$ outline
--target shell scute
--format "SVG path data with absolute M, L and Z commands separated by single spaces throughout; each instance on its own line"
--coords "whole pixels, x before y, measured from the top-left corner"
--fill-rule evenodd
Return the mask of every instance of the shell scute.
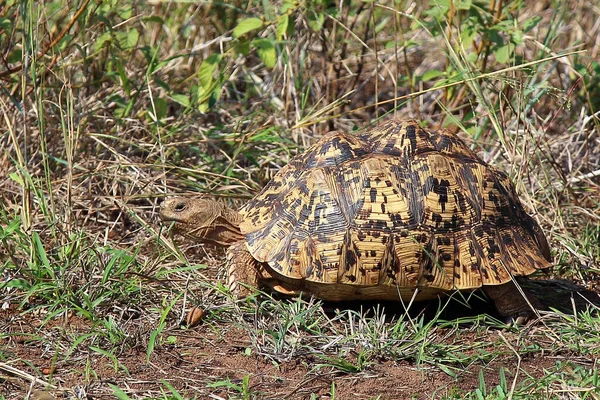
M 244 219 L 241 228 L 247 240 L 247 247 L 253 256 L 287 278 L 344 285 L 397 287 L 402 294 L 413 293 L 412 289 L 435 290 L 467 289 L 508 282 L 512 276 L 526 275 L 549 266 L 543 247 L 547 245 L 539 227 L 525 212 L 508 177 L 484 163 L 455 135 L 445 130 L 431 132 L 423 129 L 414 121 L 392 121 L 354 136 L 340 132 L 328 134 L 284 167 L 243 210 Z

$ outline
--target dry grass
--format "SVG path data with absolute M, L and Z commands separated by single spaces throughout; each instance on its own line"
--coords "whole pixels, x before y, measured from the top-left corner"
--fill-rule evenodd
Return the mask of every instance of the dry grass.
M 222 4 L 145 3 L 130 5 L 105 2 L 6 2 L 0 5 L 0 193 L 0 289 L 3 320 L 0 324 L 0 398 L 27 398 L 50 382 L 53 395 L 134 398 L 345 398 L 358 392 L 360 398 L 489 398 L 524 397 L 599 398 L 596 360 L 599 352 L 598 275 L 600 264 L 600 94 L 599 88 L 600 10 L 592 1 L 541 2 L 518 9 L 516 2 L 475 2 L 469 11 L 425 2 L 330 4 L 326 1 L 255 5 L 241 2 Z M 505 332 L 497 320 L 466 310 L 455 314 L 456 303 L 431 304 L 423 314 L 369 305 L 332 306 L 311 300 L 271 299 L 268 293 L 234 305 L 222 284 L 222 252 L 179 241 L 179 249 L 166 237 L 155 212 L 165 194 L 207 194 L 239 206 L 254 195 L 290 158 L 331 129 L 354 130 L 391 114 L 416 117 L 431 126 L 445 126 L 460 131 L 486 161 L 510 173 L 529 212 L 540 222 L 551 243 L 555 267 L 550 277 L 577 283 L 564 292 L 589 290 L 590 306 L 572 314 L 549 313 L 535 326 Z M 186 312 L 195 304 L 208 311 L 202 326 L 182 329 Z M 505 62 L 493 41 L 512 36 L 517 45 Z M 249 17 L 263 18 L 261 28 L 237 36 L 240 21 Z M 277 59 L 269 68 L 269 43 L 276 45 Z M 288 31 L 278 31 L 287 15 Z

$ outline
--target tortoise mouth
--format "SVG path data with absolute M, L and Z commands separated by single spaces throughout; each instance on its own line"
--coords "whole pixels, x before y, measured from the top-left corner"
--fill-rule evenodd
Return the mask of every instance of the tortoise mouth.
M 165 213 L 165 212 L 162 208 L 159 212 L 159 215 L 162 221 L 165 222 L 174 222 L 181 223 L 184 221 L 180 218 L 176 218 L 178 217 L 175 215 Z

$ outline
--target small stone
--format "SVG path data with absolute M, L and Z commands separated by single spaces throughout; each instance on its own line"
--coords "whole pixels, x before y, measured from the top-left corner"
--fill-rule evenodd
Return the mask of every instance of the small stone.
M 200 324 L 200 323 L 206 314 L 204 310 L 199 307 L 193 307 L 187 315 L 186 320 L 186 324 L 188 328 L 194 327 Z

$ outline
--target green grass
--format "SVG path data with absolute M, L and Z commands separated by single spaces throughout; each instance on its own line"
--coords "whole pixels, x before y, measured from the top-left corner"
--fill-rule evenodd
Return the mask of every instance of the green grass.
M 599 398 L 596 360 L 600 352 L 597 278 L 600 267 L 599 102 L 596 9 L 584 1 L 549 1 L 547 5 L 515 1 L 332 2 L 327 0 L 308 1 L 199 3 L 39 2 L 19 0 L 0 4 L 0 314 L 0 399 L 35 398 L 28 389 L 48 390 L 55 396 L 111 396 L 123 399 L 260 398 L 347 398 L 350 392 L 366 398 Z M 259 191 L 287 161 L 331 129 L 353 131 L 392 115 L 417 118 L 430 126 L 459 127 L 481 157 L 510 175 L 528 212 L 539 222 L 550 240 L 554 265 L 550 278 L 569 280 L 597 296 L 588 304 L 575 292 L 576 313 L 567 298 L 572 286 L 561 286 L 567 306 L 543 314 L 539 323 L 518 329 L 477 311 L 452 313 L 464 299 L 430 304 L 424 313 L 414 304 L 407 313 L 400 305 L 330 305 L 311 298 L 285 299 L 266 292 L 236 303 L 224 285 L 223 252 L 180 240 L 172 241 L 157 219 L 157 206 L 167 194 L 208 194 L 238 207 Z M 199 327 L 185 327 L 186 313 L 195 305 L 207 312 Z

